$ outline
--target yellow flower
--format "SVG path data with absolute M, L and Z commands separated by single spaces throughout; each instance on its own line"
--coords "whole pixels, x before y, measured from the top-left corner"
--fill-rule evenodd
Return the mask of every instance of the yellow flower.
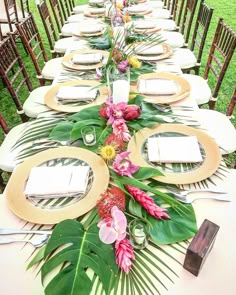
M 130 56 L 129 58 L 128 56 L 128 61 L 131 66 L 135 68 L 140 68 L 142 64 L 135 56 Z
M 116 7 L 119 11 L 120 10 L 123 8 L 123 4 L 119 2 L 117 4 L 116 2 Z
M 100 146 L 99 152 L 102 158 L 107 161 L 110 161 L 114 159 L 116 155 L 116 151 L 114 146 L 112 145 L 106 145 L 101 147 Z

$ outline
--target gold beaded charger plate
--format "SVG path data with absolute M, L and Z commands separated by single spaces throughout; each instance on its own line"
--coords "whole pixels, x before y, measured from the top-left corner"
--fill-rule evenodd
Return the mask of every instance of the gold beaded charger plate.
M 145 97 L 144 101 L 152 103 L 157 103 L 170 104 L 170 103 L 178 101 L 184 98 L 190 94 L 191 86 L 187 80 L 181 77 L 171 73 L 149 73 L 151 74 L 146 74 L 140 75 L 136 86 L 132 86 L 132 92 L 136 92 Z M 159 80 L 164 82 L 165 81 L 172 81 L 176 87 L 177 91 L 176 93 L 163 95 L 161 94 L 147 94 L 140 92 L 139 91 L 139 85 L 141 80 Z
M 64 66 L 67 68 L 78 70 L 80 71 L 81 70 L 83 71 L 90 70 L 98 68 L 100 68 L 104 65 L 102 60 L 99 63 L 89 64 L 77 64 L 73 63 L 73 59 L 74 55 L 90 54 L 94 54 L 98 53 L 102 54 L 103 59 L 104 59 L 108 58 L 109 54 L 110 53 L 102 50 L 83 49 L 85 50 L 79 50 L 69 54 L 63 57 L 62 62 L 63 66 Z
M 179 184 L 188 184 L 197 182 L 205 179 L 213 175 L 220 165 L 221 159 L 221 154 L 218 146 L 212 138 L 204 132 L 200 130 L 188 126 L 177 124 L 160 124 L 153 128 L 145 128 L 137 132 L 131 139 L 128 145 L 128 150 L 130 153 L 129 157 L 132 163 L 144 167 L 155 167 L 163 173 L 163 176 L 157 176 L 152 178 L 164 183 Z M 191 165 L 186 165 L 186 163 L 181 163 L 172 168 L 171 164 L 167 165 L 160 163 L 149 162 L 147 154 L 147 142 L 149 137 L 159 137 L 162 136 L 196 136 L 197 138 L 201 153 L 203 158 L 203 162 L 197 163 L 191 163 Z
M 107 87 L 103 86 L 98 88 L 100 83 L 96 81 L 88 80 L 75 80 L 73 81 L 68 81 L 51 87 L 45 95 L 44 100 L 45 104 L 50 108 L 57 111 L 72 113 L 78 112 L 85 108 L 97 105 L 100 105 L 105 102 L 108 96 Z M 88 101 L 72 102 L 66 104 L 61 102 L 57 99 L 57 94 L 61 86 L 69 86 L 78 87 L 78 92 L 79 90 L 79 86 L 97 87 L 98 91 L 97 97 L 93 100 Z
M 24 220 L 35 223 L 42 224 L 54 224 L 66 219 L 74 219 L 86 213 L 95 207 L 97 201 L 100 197 L 100 194 L 106 190 L 109 182 L 109 171 L 107 166 L 103 159 L 93 152 L 83 149 L 75 147 L 58 147 L 60 148 L 49 149 L 28 158 L 23 163 L 19 164 L 12 174 L 6 188 L 6 195 L 9 208 L 18 216 Z M 71 196 L 63 197 L 64 198 L 48 199 L 26 198 L 24 191 L 30 172 L 33 167 L 44 165 L 52 165 L 51 161 L 55 165 L 79 165 L 86 165 L 90 167 L 89 178 L 86 192 L 81 196 L 79 198 Z

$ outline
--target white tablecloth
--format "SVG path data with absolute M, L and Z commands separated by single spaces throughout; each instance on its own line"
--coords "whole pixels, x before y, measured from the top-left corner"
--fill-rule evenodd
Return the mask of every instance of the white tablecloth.
M 200 295 L 222 295 L 226 294 L 231 295 L 236 294 L 236 281 L 235 277 L 236 269 L 236 256 L 235 252 L 236 238 L 236 188 L 235 184 L 236 178 L 236 170 L 231 170 L 229 177 L 218 185 L 225 187 L 229 192 L 233 202 L 223 202 L 212 200 L 201 200 L 195 201 L 194 206 L 196 213 L 198 226 L 200 226 L 205 218 L 221 226 L 217 236 L 215 244 L 206 261 L 198 277 L 196 277 L 177 264 L 173 265 L 173 269 L 178 272 L 179 278 L 174 278 L 175 284 L 169 283 L 169 291 L 162 290 L 162 294 L 174 295 L 178 294 L 185 295 Z M 1 294 L 8 295 L 40 295 L 44 294 L 40 279 L 40 275 L 37 275 L 38 268 L 26 271 L 26 267 L 31 258 L 28 257 L 35 250 L 30 244 L 23 247 L 24 244 L 18 243 L 12 244 L 0 245 L 0 256 L 1 266 L 0 271 L 1 285 Z M 0 198 L 0 227 L 5 228 L 22 228 L 25 222 L 17 217 L 8 209 L 6 199 L 3 194 Z M 185 256 L 175 251 L 176 258 L 182 262 Z

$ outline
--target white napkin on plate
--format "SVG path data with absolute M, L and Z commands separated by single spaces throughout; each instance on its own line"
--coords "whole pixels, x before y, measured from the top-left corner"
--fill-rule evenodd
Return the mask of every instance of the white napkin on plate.
M 143 30 L 146 29 L 152 29 L 156 27 L 156 26 L 153 22 L 149 21 L 139 21 L 135 23 L 134 26 L 135 29 L 140 29 L 138 30 L 143 29 Z
M 148 80 L 141 79 L 140 81 L 139 79 L 138 89 L 139 93 L 150 95 L 172 95 L 178 92 L 178 88 L 176 84 L 173 80 L 163 79 L 146 79 Z
M 89 0 L 89 4 L 103 4 L 104 2 L 104 0 Z
M 27 197 L 38 197 L 53 198 L 67 196 L 72 194 L 83 193 L 85 192 L 88 184 L 89 166 L 59 166 L 55 167 L 35 167 L 31 169 L 29 177 L 24 192 Z
M 98 25 L 92 24 L 90 24 L 88 25 L 79 26 L 81 27 L 79 29 L 80 33 L 85 34 L 90 34 L 100 32 L 103 30 L 103 26 L 96 24 Z
M 127 8 L 129 13 L 139 13 L 147 11 L 149 7 L 146 5 L 135 5 L 131 6 Z
M 75 54 L 72 59 L 72 62 L 75 64 L 83 64 L 81 65 L 90 64 L 96 64 L 101 62 L 103 57 L 101 53 L 87 53 L 83 54 Z
M 77 85 L 79 86 L 62 86 L 60 87 L 56 96 L 57 96 L 58 100 L 71 101 L 84 101 L 94 99 L 96 98 L 98 90 L 93 88 L 94 87 L 86 86 L 81 86 Z
M 142 44 L 138 44 L 140 45 L 136 45 L 134 49 L 136 54 L 143 55 L 160 55 L 164 53 L 164 49 L 162 45 L 158 45 L 146 44 L 148 45 Z
M 202 162 L 203 160 L 200 150 L 197 138 L 196 136 L 183 136 L 179 137 L 163 137 L 153 138 L 155 137 L 148 138 L 148 158 L 150 162 L 171 163 L 189 163 Z
M 105 8 L 90 8 L 89 11 L 91 14 L 104 14 L 105 12 Z

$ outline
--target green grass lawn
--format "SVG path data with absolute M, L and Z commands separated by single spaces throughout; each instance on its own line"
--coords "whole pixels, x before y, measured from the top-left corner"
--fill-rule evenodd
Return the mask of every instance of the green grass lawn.
M 234 30 L 236 30 L 236 18 L 234 17 L 236 14 L 236 4 L 235 0 L 227 0 L 227 4 L 225 4 L 225 1 L 219 0 L 206 0 L 205 2 L 210 6 L 214 8 L 214 12 L 205 46 L 201 71 L 202 75 L 206 63 L 206 59 L 209 50 L 219 17 L 223 17 L 226 23 Z M 217 110 L 223 112 L 227 111 L 226 110 L 227 103 L 232 95 L 235 85 L 235 77 L 236 59 L 235 55 L 234 55 L 224 80 L 220 91 L 219 100 L 217 104 Z M 10 96 L 7 89 L 0 83 L 0 111 L 4 116 L 6 120 L 10 127 L 12 127 L 21 122 L 18 114 L 16 113 L 16 109 Z M 50 57 L 49 46 L 47 46 L 47 40 L 46 35 L 35 5 L 35 0 L 30 0 L 30 7 L 38 25 L 44 44 L 47 49 L 48 57 Z M 33 85 L 35 88 L 39 86 L 35 71 L 30 58 L 26 54 L 22 48 L 20 48 L 20 51 L 24 60 L 28 72 L 31 78 Z M 28 95 L 28 91 L 26 90 L 21 94 L 21 98 L 22 104 Z M 76 3 L 79 4 L 83 4 L 87 2 L 86 0 L 77 0 Z M 0 129 L 0 144 L 3 139 L 3 134 Z M 234 115 L 236 118 L 236 109 Z M 232 121 L 235 123 L 235 120 Z

